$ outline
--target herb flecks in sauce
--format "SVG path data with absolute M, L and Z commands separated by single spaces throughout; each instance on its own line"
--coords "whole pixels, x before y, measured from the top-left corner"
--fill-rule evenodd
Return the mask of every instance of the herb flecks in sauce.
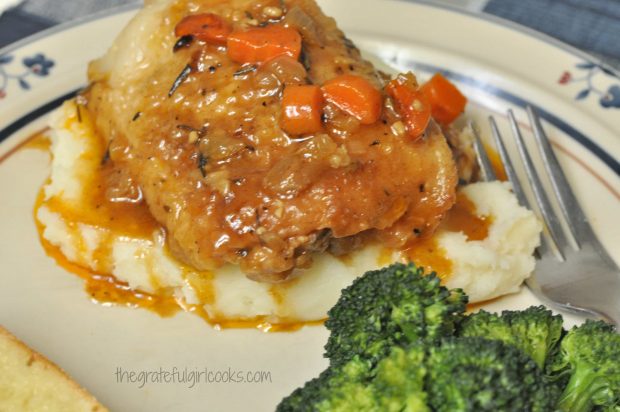
M 192 71 L 192 67 L 188 63 L 184 68 L 175 80 L 171 88 L 168 93 L 168 97 L 172 97 L 175 92 L 186 79 L 188 78 Z

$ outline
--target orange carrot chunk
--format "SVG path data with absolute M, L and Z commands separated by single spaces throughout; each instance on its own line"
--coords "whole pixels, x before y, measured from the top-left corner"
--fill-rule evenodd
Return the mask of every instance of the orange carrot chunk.
M 188 36 L 190 35 L 197 39 L 216 44 L 222 45 L 226 44 L 227 39 L 232 30 L 228 24 L 223 19 L 217 15 L 212 13 L 206 13 L 187 16 L 180 21 L 175 28 L 175 35 L 178 37 Z
M 363 124 L 373 124 L 380 118 L 382 106 L 382 98 L 381 94 L 369 81 L 362 77 L 354 75 L 347 74 L 342 75 L 330 80 L 323 85 L 322 89 L 325 99 L 343 111 L 359 120 Z
M 426 97 L 419 89 L 415 77 L 411 73 L 399 75 L 386 86 L 386 93 L 393 99 L 396 110 L 400 115 L 405 125 L 407 133 L 410 138 L 417 139 L 424 133 L 429 123 L 431 116 L 431 106 Z
M 294 135 L 312 134 L 318 132 L 322 129 L 322 112 L 324 100 L 321 90 L 318 86 L 310 85 L 302 85 L 300 86 L 289 86 L 284 89 L 282 99 L 281 128 L 288 133 Z
M 456 86 L 439 73 L 436 73 L 430 80 L 421 87 L 421 91 L 427 98 L 431 105 L 432 111 L 432 117 L 440 123 L 446 125 L 454 121 L 464 110 L 467 100 L 465 96 L 460 92 Z
M 228 38 L 227 44 L 229 57 L 234 61 L 240 63 L 261 63 L 281 55 L 287 55 L 298 61 L 301 51 L 301 36 L 297 30 L 277 25 L 270 25 L 262 28 L 254 28 L 243 31 L 233 32 Z

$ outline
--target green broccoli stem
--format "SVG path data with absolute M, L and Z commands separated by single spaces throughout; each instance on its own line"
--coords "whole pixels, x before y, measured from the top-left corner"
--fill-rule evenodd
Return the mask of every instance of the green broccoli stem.
M 571 377 L 558 403 L 558 409 L 563 412 L 590 412 L 593 408 L 592 399 L 597 392 L 604 389 L 608 384 L 604 380 L 600 380 L 595 372 L 589 369 L 583 370 L 577 368 Z

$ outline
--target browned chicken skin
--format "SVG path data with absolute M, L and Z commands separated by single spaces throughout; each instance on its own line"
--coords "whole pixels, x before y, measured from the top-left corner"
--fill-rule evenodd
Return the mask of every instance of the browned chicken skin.
M 132 23 L 105 58 L 93 63 L 88 71 L 92 85 L 84 95 L 100 136 L 108 141 L 110 162 L 127 173 L 139 188 L 154 217 L 165 227 L 170 248 L 179 259 L 199 269 L 211 269 L 225 262 L 237 263 L 253 279 L 272 282 L 286 279 L 294 268 L 310 264 L 310 254 L 330 247 L 339 252 L 361 245 L 361 239 L 377 239 L 390 246 L 401 246 L 424 233 L 433 231 L 455 199 L 456 170 L 452 155 L 439 128 L 431 123 L 424 137 L 416 141 L 393 132 L 392 125 L 399 120 L 387 101 L 380 121 L 367 126 L 329 104 L 324 109 L 324 132 L 295 138 L 287 135 L 279 128 L 282 89 L 290 84 L 310 83 L 320 85 L 335 76 L 349 72 L 364 77 L 381 90 L 386 77 L 376 71 L 312 0 L 285 0 L 283 20 L 260 17 L 265 6 L 282 7 L 279 1 L 218 0 L 184 1 L 159 0 L 146 4 L 152 24 Z M 225 47 L 194 41 L 173 53 L 175 25 L 186 15 L 208 12 L 220 15 L 236 30 L 255 24 L 282 24 L 298 29 L 303 39 L 302 65 L 282 68 L 277 62 L 245 67 L 228 59 Z M 138 49 L 127 53 L 122 48 Z

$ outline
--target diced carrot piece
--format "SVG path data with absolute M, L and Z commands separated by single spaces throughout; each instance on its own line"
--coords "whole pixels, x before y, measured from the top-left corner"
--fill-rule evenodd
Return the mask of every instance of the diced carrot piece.
M 228 24 L 218 15 L 211 13 L 206 13 L 187 16 L 180 21 L 175 28 L 175 36 L 180 37 L 191 35 L 197 39 L 216 44 L 222 45 L 226 44 L 227 39 L 232 30 Z
M 426 129 L 430 121 L 431 115 L 431 106 L 426 97 L 418 88 L 415 78 L 411 73 L 406 75 L 399 75 L 386 86 L 386 92 L 394 101 L 396 110 L 400 115 L 405 125 L 409 137 L 416 139 L 422 135 Z
M 372 124 L 379 120 L 381 115 L 382 103 L 382 95 L 370 82 L 361 76 L 347 74 L 342 75 L 330 80 L 324 84 L 322 88 L 325 99 L 343 111 L 356 118 L 363 124 Z
M 322 113 L 324 101 L 322 91 L 318 86 L 310 85 L 303 85 L 299 86 L 289 86 L 284 89 L 282 99 L 282 105 L 281 126 L 283 130 L 292 135 L 299 135 L 316 133 L 322 129 Z
M 436 73 L 430 80 L 421 87 L 421 90 L 427 98 L 431 105 L 432 111 L 432 117 L 440 123 L 446 125 L 454 121 L 464 110 L 467 100 L 465 96 L 460 92 L 456 86 L 439 73 Z
M 231 59 L 239 63 L 261 63 L 281 55 L 287 55 L 298 61 L 301 51 L 301 36 L 297 30 L 279 25 L 268 25 L 270 26 L 249 29 L 244 31 L 233 32 L 228 38 L 227 44 L 228 48 L 228 54 Z

